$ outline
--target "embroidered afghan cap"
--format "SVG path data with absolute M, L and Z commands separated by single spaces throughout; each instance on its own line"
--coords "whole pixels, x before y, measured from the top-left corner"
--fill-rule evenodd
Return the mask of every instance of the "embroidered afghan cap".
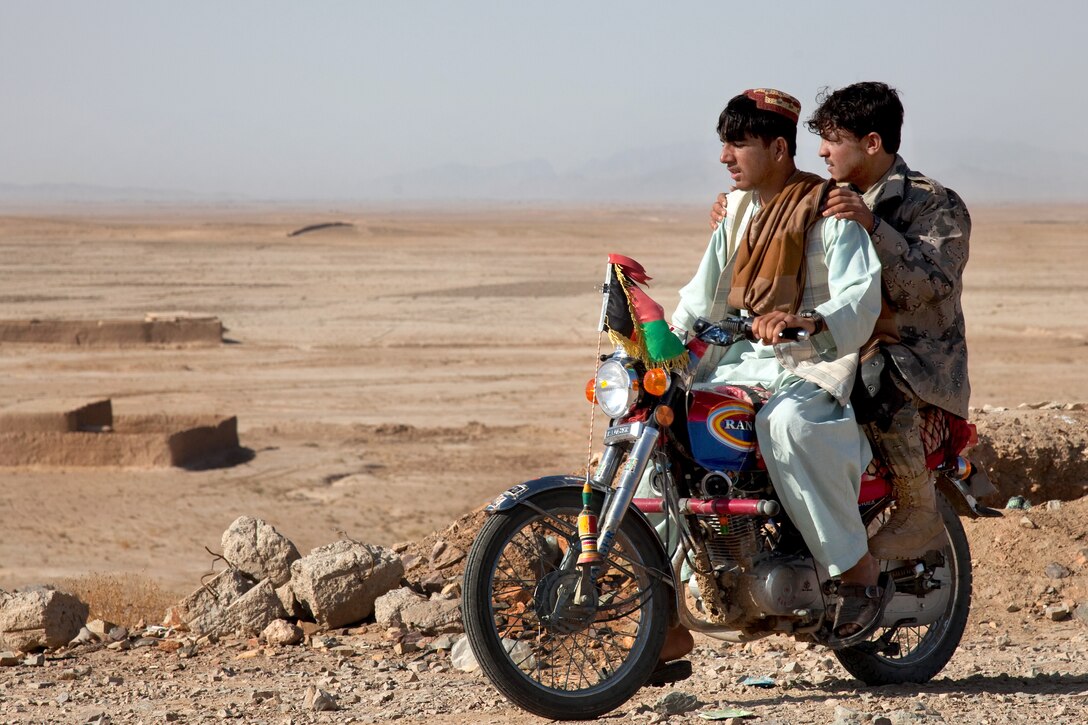
M 790 119 L 795 125 L 798 121 L 801 109 L 801 104 L 795 97 L 778 90 L 769 88 L 748 89 L 743 94 L 755 102 L 759 109 L 780 114 Z

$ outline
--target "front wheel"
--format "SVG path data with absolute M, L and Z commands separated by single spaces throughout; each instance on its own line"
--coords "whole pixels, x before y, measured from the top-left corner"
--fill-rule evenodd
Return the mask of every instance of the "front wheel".
M 572 595 L 581 572 L 574 564 L 580 550 L 576 520 L 582 507 L 580 490 L 564 489 L 539 494 L 513 509 L 488 518 L 473 544 L 465 568 L 462 612 L 466 634 L 480 667 L 498 690 L 518 706 L 540 716 L 555 719 L 592 719 L 619 706 L 641 687 L 656 664 L 664 640 L 669 606 L 665 562 L 652 530 L 631 514 L 624 518 L 590 603 L 576 604 Z M 602 497 L 595 493 L 593 507 L 599 512 Z
M 939 552 L 943 564 L 934 568 L 933 577 L 948 592 L 931 592 L 930 596 L 943 602 L 942 610 L 933 621 L 925 625 L 903 625 L 897 628 L 878 629 L 870 640 L 857 646 L 835 651 L 835 656 L 847 671 L 870 686 L 909 683 L 925 683 L 942 670 L 956 650 L 966 627 L 972 591 L 972 576 L 969 546 L 961 521 L 948 501 L 938 491 L 937 504 L 945 526 L 946 540 Z M 901 592 L 897 584 L 896 597 L 915 596 L 908 592 Z

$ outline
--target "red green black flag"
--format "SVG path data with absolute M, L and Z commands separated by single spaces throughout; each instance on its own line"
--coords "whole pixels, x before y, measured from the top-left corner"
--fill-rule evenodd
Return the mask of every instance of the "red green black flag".
M 623 347 L 628 354 L 652 366 L 660 366 L 669 369 L 688 365 L 687 352 L 680 340 L 673 334 L 664 318 L 664 310 L 639 287 L 638 282 L 648 286 L 650 278 L 643 267 L 633 259 L 619 254 L 609 254 L 608 280 L 605 295 L 603 322 L 612 342 Z

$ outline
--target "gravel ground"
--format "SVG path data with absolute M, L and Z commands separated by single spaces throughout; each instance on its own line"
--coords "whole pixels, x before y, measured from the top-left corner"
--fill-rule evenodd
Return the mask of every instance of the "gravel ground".
M 386 722 L 533 723 L 545 721 L 509 706 L 478 673 L 464 673 L 453 668 L 447 651 L 425 649 L 398 656 L 381 634 L 361 628 L 328 636 L 314 636 L 304 645 L 275 648 L 262 647 L 254 640 L 225 640 L 211 645 L 132 636 L 132 649 L 115 651 L 97 644 L 0 669 L 0 723 L 99 723 L 202 722 L 237 719 L 254 723 L 382 723 Z M 626 705 L 601 719 L 630 719 L 637 722 L 704 722 L 706 713 L 727 708 L 747 709 L 761 723 L 900 722 L 1012 723 L 1088 723 L 1088 661 L 1083 657 L 1088 633 L 1079 619 L 1016 628 L 974 618 L 959 651 L 941 675 L 924 686 L 865 687 L 844 672 L 827 650 L 779 637 L 735 646 L 701 638 L 693 657 L 696 672 L 689 680 L 662 688 L 644 688 Z M 669 693 L 688 693 L 698 701 L 689 711 L 665 716 L 658 711 Z M 748 675 L 772 677 L 776 683 L 768 689 L 739 684 Z

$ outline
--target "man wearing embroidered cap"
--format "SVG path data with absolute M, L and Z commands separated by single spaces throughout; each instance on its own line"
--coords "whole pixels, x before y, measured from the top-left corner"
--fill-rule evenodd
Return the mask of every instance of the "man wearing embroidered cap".
M 761 88 L 746 90 L 744 95 L 755 102 L 757 108 L 766 111 L 776 112 L 790 119 L 796 125 L 798 121 L 801 108 L 800 102 L 795 98 L 785 93 L 772 89 Z
M 894 586 L 883 576 L 878 588 L 879 566 L 868 552 L 866 531 L 856 505 L 862 471 L 872 455 L 848 404 L 860 346 L 869 339 L 880 310 L 880 262 L 863 227 L 852 221 L 820 216 L 827 182 L 816 175 L 798 171 L 794 163 L 800 104 L 794 97 L 773 88 L 751 89 L 731 99 L 720 116 L 717 129 L 722 145 L 720 161 L 726 166 L 737 189 L 728 196 L 728 221 L 715 231 L 693 279 L 680 290 L 680 301 L 672 319 L 674 329 L 690 331 L 696 318 L 718 319 L 736 313 L 752 316 L 757 342 L 707 348 L 697 366 L 696 385 L 713 387 L 725 383 L 763 386 L 771 395 L 756 417 L 757 433 L 769 473 L 783 505 L 819 563 L 832 578 L 839 579 L 842 602 L 833 630 L 839 645 L 853 644 L 871 633 Z M 777 336 L 786 327 L 802 327 L 812 334 L 807 342 L 787 342 Z M 674 659 L 683 648 L 671 646 L 682 639 L 671 631 L 662 659 Z

